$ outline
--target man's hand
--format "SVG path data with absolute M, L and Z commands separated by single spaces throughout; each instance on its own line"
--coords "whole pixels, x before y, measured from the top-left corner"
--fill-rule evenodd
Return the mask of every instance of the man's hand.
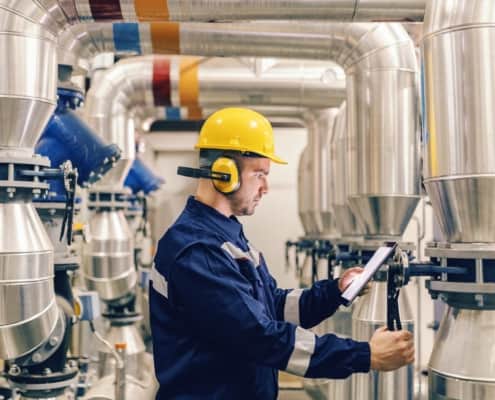
M 375 331 L 369 343 L 371 351 L 371 369 L 382 371 L 390 371 L 395 370 L 407 364 L 414 362 L 414 349 L 413 336 L 411 332 L 403 330 L 399 331 L 389 331 L 385 326 Z
M 364 269 L 360 267 L 354 267 L 345 271 L 342 275 L 339 280 L 338 286 L 341 293 L 343 293 L 356 277 L 364 271 Z M 361 296 L 367 293 L 369 289 L 370 285 L 369 282 L 361 291 L 358 296 Z

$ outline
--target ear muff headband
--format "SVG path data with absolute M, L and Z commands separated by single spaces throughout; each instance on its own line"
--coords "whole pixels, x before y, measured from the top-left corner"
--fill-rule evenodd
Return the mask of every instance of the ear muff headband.
M 233 158 L 223 156 L 216 159 L 213 163 L 211 167 L 211 173 L 229 174 L 231 179 L 227 181 L 213 180 L 213 184 L 218 191 L 224 194 L 230 194 L 234 192 L 239 189 L 240 185 L 240 181 L 239 170 L 235 161 Z

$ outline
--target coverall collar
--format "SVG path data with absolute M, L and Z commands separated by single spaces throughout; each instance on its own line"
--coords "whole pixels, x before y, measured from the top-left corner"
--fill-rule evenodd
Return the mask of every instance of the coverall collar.
M 236 239 L 240 236 L 244 238 L 242 227 L 242 225 L 234 215 L 227 217 L 219 212 L 215 209 L 195 199 L 194 196 L 190 196 L 188 199 L 186 208 L 198 216 L 202 218 L 204 223 L 214 227 L 222 231 L 230 237 Z

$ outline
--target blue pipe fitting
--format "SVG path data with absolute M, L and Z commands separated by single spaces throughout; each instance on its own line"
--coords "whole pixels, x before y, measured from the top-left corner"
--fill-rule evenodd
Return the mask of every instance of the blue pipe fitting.
M 79 106 L 83 100 L 82 94 L 72 89 L 59 88 L 57 107 L 35 148 L 36 153 L 46 156 L 50 159 L 52 167 L 57 167 L 69 159 L 78 171 L 78 185 L 85 187 L 99 180 L 113 165 L 120 158 L 121 152 L 116 144 L 107 145 L 81 119 L 73 110 Z M 50 191 L 61 196 L 60 187 L 56 182 L 50 182 L 53 186 Z
M 132 166 L 128 174 L 124 183 L 124 186 L 129 187 L 132 191 L 134 195 L 142 191 L 146 196 L 150 193 L 159 189 L 164 182 L 164 179 L 154 173 L 143 161 L 138 158 L 136 158 L 133 162 Z

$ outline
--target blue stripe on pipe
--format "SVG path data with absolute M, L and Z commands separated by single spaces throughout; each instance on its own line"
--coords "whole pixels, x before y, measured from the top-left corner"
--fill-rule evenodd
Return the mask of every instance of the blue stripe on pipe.
M 176 107 L 167 107 L 166 110 L 166 120 L 178 121 L 182 119 L 181 118 L 180 108 Z
M 139 54 L 142 54 L 141 46 L 140 42 L 139 25 L 136 23 L 114 23 L 113 26 L 113 33 L 115 50 L 118 52 L 131 52 Z

